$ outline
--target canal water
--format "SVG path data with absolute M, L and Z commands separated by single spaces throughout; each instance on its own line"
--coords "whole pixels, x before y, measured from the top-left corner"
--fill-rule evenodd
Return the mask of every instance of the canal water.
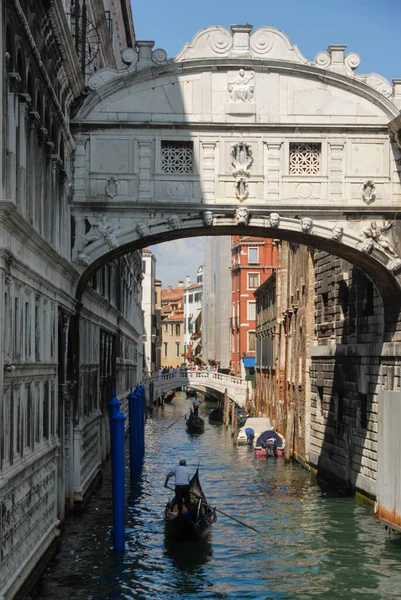
M 312 475 L 295 463 L 286 465 L 282 458 L 258 459 L 248 447 L 235 447 L 229 430 L 222 426 L 208 423 L 207 414 L 211 406 L 204 402 L 199 413 L 207 419 L 203 435 L 188 435 L 183 418 L 171 427 L 166 427 L 188 410 L 190 401 L 180 394 L 172 402 L 146 421 L 146 454 L 141 480 L 130 493 L 127 474 L 127 549 L 123 555 L 112 552 L 112 508 L 110 466 L 106 465 L 103 484 L 90 501 L 85 512 L 68 516 L 59 553 L 45 574 L 35 596 L 35 600 L 103 600 L 116 599 L 161 600 L 225 599 L 296 600 L 372 600 L 401 598 L 401 540 L 389 538 L 385 528 L 373 517 L 371 508 L 352 499 L 339 496 L 318 485 Z M 213 526 L 210 536 L 202 544 L 169 542 L 165 539 L 162 512 L 171 493 L 163 487 L 165 475 L 183 457 L 193 470 L 200 464 L 200 479 L 209 502 L 231 515 L 264 532 L 268 539 L 222 515 Z

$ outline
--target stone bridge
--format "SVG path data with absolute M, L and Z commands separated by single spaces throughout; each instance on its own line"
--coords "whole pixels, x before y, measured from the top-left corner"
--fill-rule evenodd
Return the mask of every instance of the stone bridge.
M 199 371 L 184 371 L 178 370 L 178 371 L 157 376 L 157 375 L 145 379 L 142 383 L 145 388 L 145 393 L 146 401 L 148 406 L 162 394 L 174 389 L 184 386 L 188 386 L 204 393 L 220 398 L 227 391 L 229 398 L 235 402 L 241 407 L 245 406 L 247 395 L 247 384 L 242 378 L 215 372 Z

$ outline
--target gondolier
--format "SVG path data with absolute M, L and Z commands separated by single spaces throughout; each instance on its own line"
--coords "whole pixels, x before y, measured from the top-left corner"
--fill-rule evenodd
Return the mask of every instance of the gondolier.
M 175 481 L 175 499 L 177 503 L 179 513 L 182 513 L 183 509 L 183 499 L 185 502 L 186 507 L 189 512 L 191 503 L 190 498 L 190 484 L 191 478 L 190 469 L 186 465 L 186 459 L 181 459 L 178 466 L 167 474 L 164 486 L 167 488 L 170 477 L 174 477 Z
M 196 417 L 198 416 L 200 401 L 198 397 L 196 396 L 193 401 L 193 411 Z

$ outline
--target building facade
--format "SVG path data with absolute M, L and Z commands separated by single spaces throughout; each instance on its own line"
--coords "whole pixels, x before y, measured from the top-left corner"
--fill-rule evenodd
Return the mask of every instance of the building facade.
M 71 2 L 0 2 L 1 32 L 0 58 L 2 69 L 0 84 L 1 101 L 0 170 L 0 321 L 2 334 L 0 341 L 0 502 L 3 511 L 0 521 L 0 597 L 7 599 L 22 597 L 55 546 L 66 507 L 83 503 L 99 477 L 102 462 L 110 450 L 107 402 L 114 391 L 123 398 L 141 376 L 143 324 L 141 306 L 141 256 L 137 251 L 115 259 L 94 273 L 77 304 L 74 288 L 80 274 L 70 260 L 76 225 L 71 217 L 72 171 L 75 143 L 70 130 L 70 116 L 85 89 L 87 79 L 97 68 L 117 66 L 121 48 L 135 44 L 129 1 L 114 2 L 106 13 L 103 1 Z M 115 241 L 112 231 L 99 221 L 96 228 L 112 248 Z M 92 219 L 87 219 L 85 234 L 91 229 Z
M 144 375 L 149 376 L 155 373 L 159 367 L 157 348 L 159 344 L 158 341 L 159 334 L 156 310 L 156 264 L 157 260 L 154 254 L 148 248 L 142 249 L 142 271 L 143 275 L 142 286 L 142 308 L 144 316 Z
M 232 244 L 231 251 L 232 255 L 231 272 L 232 293 L 231 316 L 230 322 L 231 328 L 231 367 L 235 374 L 245 375 L 244 358 L 252 359 L 247 362 L 249 368 L 253 366 L 256 349 L 256 300 L 254 294 L 255 290 L 271 275 L 275 267 L 275 248 L 270 239 L 241 236 L 232 236 Z
M 176 368 L 181 365 L 184 360 L 184 282 L 180 280 L 176 289 L 170 286 L 161 290 L 161 308 L 160 312 L 161 318 L 161 366 L 165 368 Z
M 203 293 L 203 274 L 204 268 L 202 264 L 197 271 L 197 282 L 191 284 L 189 276 L 186 279 L 186 284 L 184 294 L 184 355 L 186 361 L 202 361 L 202 315 Z
M 202 303 L 202 355 L 204 363 L 210 360 L 220 364 L 224 368 L 229 368 L 231 359 L 230 346 L 231 280 L 231 240 L 229 236 L 206 237 L 203 281 L 204 285 Z

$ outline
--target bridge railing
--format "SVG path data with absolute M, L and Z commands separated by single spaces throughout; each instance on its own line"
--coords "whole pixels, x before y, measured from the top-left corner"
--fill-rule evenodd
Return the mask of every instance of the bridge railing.
M 158 382 L 162 382 L 170 380 L 179 381 L 181 385 L 186 382 L 189 384 L 193 381 L 206 380 L 217 381 L 231 385 L 236 385 L 241 387 L 246 386 L 245 380 L 237 376 L 233 376 L 217 372 L 209 371 L 211 372 L 203 371 L 190 371 L 178 370 L 173 373 L 167 373 L 159 375 L 154 375 L 143 379 L 142 383 L 145 385 L 151 382 L 157 383 Z

